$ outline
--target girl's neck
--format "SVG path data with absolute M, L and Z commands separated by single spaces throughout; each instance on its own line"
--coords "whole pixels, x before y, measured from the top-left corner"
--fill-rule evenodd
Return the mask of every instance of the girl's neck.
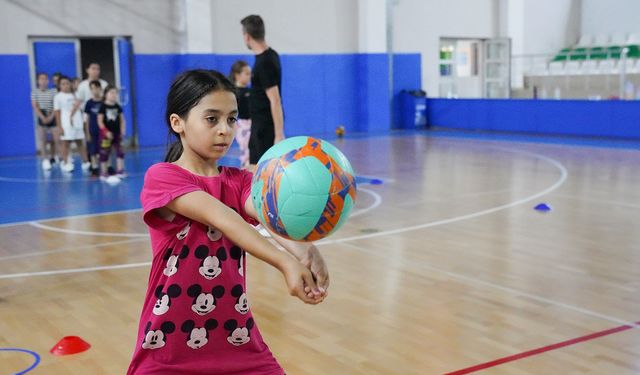
M 249 85 L 242 83 L 236 82 L 235 85 L 239 88 L 245 88 Z
M 208 177 L 218 176 L 220 173 L 216 159 L 203 159 L 198 155 L 189 150 L 183 150 L 183 152 L 179 159 L 173 163 L 197 175 Z
M 114 101 L 105 100 L 105 104 L 108 105 L 114 105 L 117 103 Z

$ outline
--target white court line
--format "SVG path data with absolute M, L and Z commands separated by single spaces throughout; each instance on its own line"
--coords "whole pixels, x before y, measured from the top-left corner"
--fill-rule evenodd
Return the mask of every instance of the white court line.
M 100 232 L 76 230 L 56 227 L 45 225 L 38 222 L 32 221 L 27 223 L 34 227 L 41 229 L 60 233 L 81 235 L 94 236 L 122 237 L 145 238 L 149 237 L 149 233 L 134 233 L 112 232 Z M 374 197 L 374 203 L 370 206 L 358 211 L 354 212 L 351 217 L 359 216 L 379 206 L 383 200 L 378 194 L 371 190 L 364 188 L 359 188 L 358 192 L 366 192 Z
M 512 207 L 535 199 L 556 189 L 563 184 L 568 175 L 566 169 L 562 164 L 555 160 L 539 154 L 518 150 L 504 149 L 505 151 L 530 155 L 548 162 L 560 170 L 561 174 L 560 178 L 552 185 L 544 190 L 531 196 L 507 204 L 473 213 L 451 218 L 428 223 L 375 233 L 349 237 L 335 240 L 324 240 L 316 242 L 318 246 L 357 240 L 400 233 L 456 222 L 485 215 Z M 0 275 L 0 278 L 6 278 L 36 276 L 49 275 L 45 272 L 57 272 L 54 274 L 63 274 L 65 270 L 52 271 L 18 274 L 10 274 Z M 99 270 L 110 269 L 107 267 L 124 268 L 125 264 L 120 264 L 122 265 L 105 266 Z
M 42 276 L 46 276 L 62 274 L 78 273 L 98 271 L 132 268 L 148 266 L 152 263 L 150 262 L 143 262 L 139 263 L 131 263 L 115 265 L 81 268 L 56 270 L 36 272 L 9 274 L 0 275 L 0 279 L 6 279 L 23 277 Z
M 350 216 L 350 217 L 354 217 L 359 216 L 368 212 L 378 207 L 382 202 L 382 197 L 378 194 L 375 191 L 364 188 L 358 187 L 360 188 L 357 188 L 358 193 L 363 192 L 370 194 L 374 199 L 374 203 L 368 207 L 365 208 L 360 210 L 354 211 Z
M 103 212 L 99 213 L 83 214 L 67 216 L 56 217 L 38 220 L 39 223 L 62 220 L 73 219 L 84 218 L 109 215 L 121 213 L 128 213 L 141 211 L 141 208 L 137 208 L 135 209 L 131 209 L 111 211 Z M 28 220 L 30 221 L 14 222 L 10 223 L 0 224 L 0 228 L 4 227 L 8 227 L 22 225 L 28 225 L 34 221 Z
M 115 241 L 86 245 L 62 248 L 45 251 L 26 253 L 22 253 L 14 255 L 4 256 L 0 257 L 0 261 L 5 260 L 21 259 L 22 258 L 38 256 L 47 255 L 78 250 L 96 248 L 137 242 L 146 241 L 146 239 L 141 238 L 139 239 L 134 239 Z
M 561 173 L 560 178 L 552 185 L 540 192 L 525 198 L 521 199 L 502 205 L 473 213 L 427 223 L 374 233 L 342 238 L 333 240 L 326 240 L 320 241 L 317 243 L 340 243 L 357 240 L 390 235 L 447 224 L 478 217 L 506 209 L 534 200 L 555 190 L 563 184 L 567 178 L 568 174 L 566 169 L 562 164 L 555 160 L 542 155 L 527 152 L 518 150 L 508 150 L 511 152 L 529 154 L 546 161 L 550 163 L 559 169 Z
M 408 261 L 400 257 L 398 260 L 404 267 L 421 271 L 427 270 L 434 271 L 465 282 L 473 286 L 480 284 L 490 288 L 506 292 L 513 295 L 525 297 L 540 302 L 561 307 L 587 315 L 605 320 L 619 324 L 630 326 L 636 328 L 640 328 L 639 324 L 599 313 L 572 305 L 550 299 L 526 292 L 496 284 L 483 280 L 434 267 L 425 262 L 414 260 Z M 378 256 L 386 259 L 387 254 L 383 254 L 378 251 L 374 251 L 352 244 L 344 244 L 344 245 L 368 254 Z
M 28 224 L 39 229 L 68 234 L 73 234 L 95 236 L 121 237 L 138 238 L 144 238 L 149 237 L 149 233 L 134 233 L 112 232 L 96 232 L 76 230 L 71 229 L 59 228 L 42 224 L 37 222 L 32 221 Z
M 59 178 L 39 178 L 34 179 L 30 178 L 19 178 L 0 176 L 0 181 L 4 182 L 27 183 L 32 183 L 36 184 L 40 183 L 44 184 L 53 183 L 64 183 L 88 181 L 98 183 L 102 183 L 94 177 L 88 177 L 84 176 L 80 178 L 75 178 L 71 174 L 67 177 Z M 136 173 L 127 174 L 128 177 L 135 178 L 144 175 L 144 173 L 140 172 Z

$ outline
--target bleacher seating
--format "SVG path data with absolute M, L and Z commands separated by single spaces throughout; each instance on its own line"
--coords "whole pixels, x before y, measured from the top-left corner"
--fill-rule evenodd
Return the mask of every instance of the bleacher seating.
M 629 85 L 640 94 L 640 33 L 618 33 L 610 35 L 582 35 L 577 44 L 564 48 L 555 55 L 545 60 L 533 61 L 525 71 L 524 77 L 525 81 L 524 91 L 537 87 L 539 92 L 561 92 L 561 96 L 567 98 L 603 98 L 616 97 Z M 620 78 L 623 73 L 627 76 L 623 85 Z M 624 96 L 633 94 L 629 93 Z

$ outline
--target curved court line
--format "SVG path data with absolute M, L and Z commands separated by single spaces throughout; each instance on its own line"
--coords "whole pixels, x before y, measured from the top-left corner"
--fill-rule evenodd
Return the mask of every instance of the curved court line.
M 26 253 L 22 253 L 14 255 L 4 256 L 0 257 L 0 261 L 18 259 L 37 256 L 47 255 L 66 252 L 77 250 L 93 248 L 97 248 L 116 245 L 146 241 L 146 239 L 140 238 L 126 240 L 114 241 L 101 243 L 84 245 L 57 249 L 45 251 Z
M 520 153 L 530 155 L 548 162 L 560 170 L 561 174 L 560 178 L 552 185 L 540 192 L 525 198 L 509 203 L 488 209 L 469 214 L 428 223 L 374 233 L 357 236 L 348 237 L 335 240 L 324 240 L 314 243 L 319 246 L 350 241 L 406 232 L 460 221 L 481 216 L 512 207 L 528 202 L 551 192 L 563 184 L 568 175 L 566 168 L 560 162 L 542 155 L 520 150 L 502 149 L 513 153 Z M 133 266 L 130 264 L 124 264 L 96 267 L 62 270 L 0 275 L 0 279 L 48 275 L 80 272 L 137 267 L 150 264 L 148 263 L 137 263 Z M 60 231 L 65 231 L 58 228 L 50 227 Z M 39 225 L 38 223 L 32 222 L 34 224 Z
M 29 367 L 26 369 L 15 373 L 14 375 L 22 375 L 34 369 L 40 362 L 40 358 L 39 354 L 33 351 L 25 349 L 19 348 L 0 348 L 0 351 L 19 352 L 29 354 L 34 357 L 34 363 Z
M 63 220 L 83 218 L 109 215 L 113 214 L 128 213 L 134 212 L 141 211 L 141 208 L 134 208 L 136 209 L 131 209 L 112 211 L 103 212 L 87 214 L 70 215 L 70 216 L 55 217 L 38 220 L 39 223 L 54 221 Z M 0 224 L 0 228 L 5 227 L 9 227 L 21 225 L 27 225 L 34 220 L 28 220 L 26 221 L 16 222 Z
M 77 230 L 68 229 L 55 227 L 46 225 L 33 221 L 27 223 L 34 227 L 45 230 L 62 233 L 69 234 L 73 234 L 93 236 L 123 237 L 144 238 L 149 237 L 149 233 L 135 233 L 113 232 L 97 232 Z
M 358 192 L 364 192 L 374 197 L 374 203 L 367 207 L 356 211 L 351 214 L 350 217 L 354 217 L 359 216 L 368 212 L 378 207 L 382 202 L 382 197 L 378 194 L 375 191 L 364 188 L 359 187 L 358 189 L 357 187 Z
M 568 174 L 567 170 L 560 162 L 542 155 L 518 150 L 514 150 L 504 149 L 510 152 L 529 154 L 546 161 L 558 168 L 561 173 L 560 178 L 552 185 L 542 191 L 525 198 L 520 199 L 512 202 L 488 209 L 464 215 L 422 224 L 416 225 L 357 236 L 347 237 L 333 240 L 319 241 L 317 244 L 339 243 L 395 234 L 421 229 L 442 225 L 474 218 L 496 212 L 532 201 L 555 190 L 563 184 L 567 178 Z
M 145 238 L 149 237 L 149 233 L 135 233 L 113 232 L 100 232 L 76 230 L 63 228 L 60 228 L 47 225 L 35 221 L 31 221 L 27 223 L 31 226 L 44 230 L 68 234 L 84 235 L 91 236 L 125 237 L 132 238 Z M 350 216 L 353 217 L 361 215 L 376 208 L 381 204 L 382 200 L 381 196 L 373 191 L 365 188 L 360 188 L 357 190 L 371 194 L 374 198 L 374 203 L 370 206 L 355 212 Z M 0 259 L 5 259 L 7 258 L 0 257 Z

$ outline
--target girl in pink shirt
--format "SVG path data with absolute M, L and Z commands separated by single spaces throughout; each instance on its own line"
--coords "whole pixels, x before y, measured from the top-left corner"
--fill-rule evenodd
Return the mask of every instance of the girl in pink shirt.
M 173 83 L 168 94 L 166 115 L 171 133 L 180 139 L 171 146 L 164 163 L 152 165 L 146 173 L 141 196 L 144 219 L 150 230 L 153 255 L 148 287 L 141 316 L 136 347 L 127 374 L 220 374 L 283 375 L 283 371 L 264 342 L 250 310 L 246 284 L 246 252 L 282 271 L 290 294 L 311 305 L 323 302 L 329 282 L 327 267 L 316 247 L 310 243 L 297 243 L 271 234 L 288 252 L 280 251 L 254 229 L 256 214 L 250 198 L 251 172 L 217 165 L 217 161 L 226 154 L 235 134 L 238 109 L 233 85 L 219 72 L 204 70 L 193 70 L 182 73 Z

